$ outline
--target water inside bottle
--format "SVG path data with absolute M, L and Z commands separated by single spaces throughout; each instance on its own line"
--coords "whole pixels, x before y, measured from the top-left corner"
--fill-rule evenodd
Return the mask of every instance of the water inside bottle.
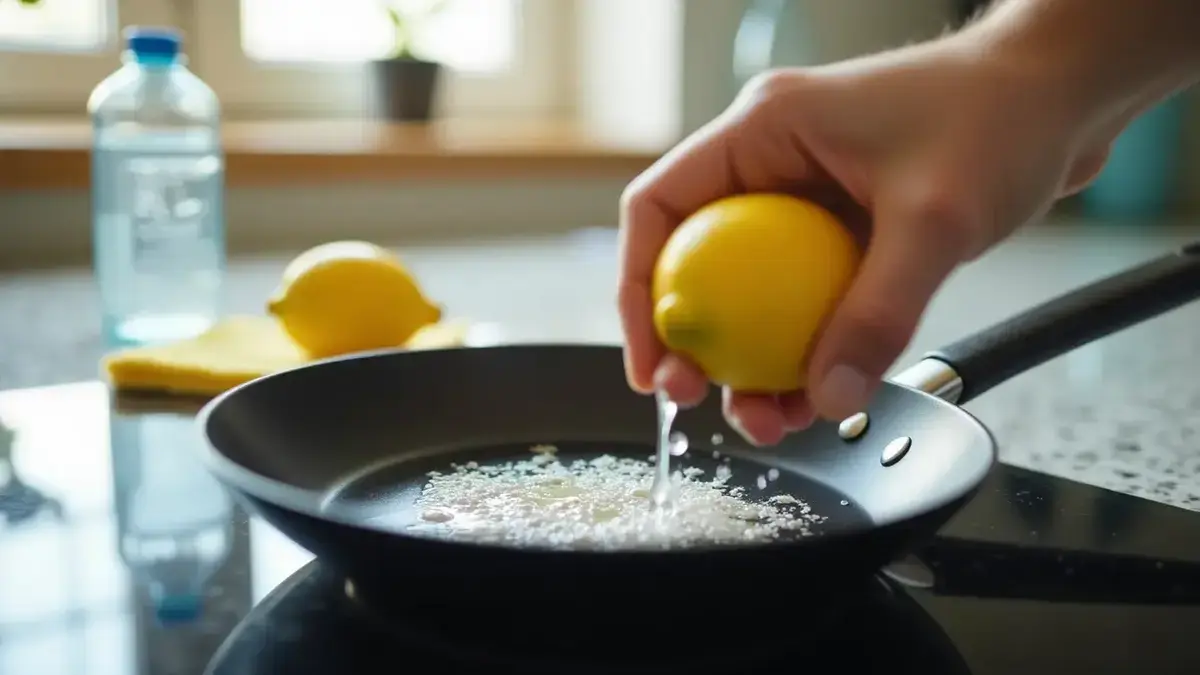
M 96 267 L 104 311 L 103 324 L 108 341 L 118 344 L 141 344 L 189 338 L 209 328 L 220 312 L 224 248 L 221 221 L 222 160 L 209 130 L 180 130 L 139 134 L 135 139 L 101 133 L 94 150 L 97 187 L 94 205 Z

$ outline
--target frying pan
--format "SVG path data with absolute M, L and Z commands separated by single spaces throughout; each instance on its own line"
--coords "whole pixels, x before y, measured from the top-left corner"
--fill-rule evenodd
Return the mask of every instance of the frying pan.
M 750 449 L 724 421 L 716 395 L 678 416 L 676 424 L 693 442 L 682 464 L 710 470 L 708 438 L 723 435 L 722 453 L 732 458 L 733 481 L 753 495 L 792 494 L 826 517 L 814 537 L 782 537 L 770 543 L 696 546 L 667 550 L 564 550 L 463 542 L 404 529 L 420 517 L 413 505 L 429 470 L 471 460 L 484 463 L 524 456 L 533 444 L 553 444 L 567 457 L 625 453 L 642 459 L 652 454 L 657 432 L 655 402 L 630 392 L 624 380 L 620 348 L 603 346 L 529 345 L 371 353 L 319 362 L 249 382 L 214 399 L 200 413 L 207 467 L 246 505 L 348 580 L 347 591 L 380 614 L 401 615 L 485 639 L 511 641 L 516 630 L 549 650 L 600 649 L 618 659 L 622 649 L 596 640 L 617 628 L 667 643 L 690 638 L 706 625 L 726 639 L 771 641 L 825 624 L 846 597 L 870 585 L 877 570 L 919 548 L 971 497 L 995 462 L 995 441 L 985 426 L 959 406 L 1017 374 L 1105 335 L 1168 311 L 1200 295 L 1200 242 L 1055 299 L 928 355 L 884 385 L 868 408 L 868 430 L 854 441 L 842 440 L 835 424 L 821 423 L 768 449 Z M 774 467 L 781 475 L 764 491 L 757 491 L 756 478 Z

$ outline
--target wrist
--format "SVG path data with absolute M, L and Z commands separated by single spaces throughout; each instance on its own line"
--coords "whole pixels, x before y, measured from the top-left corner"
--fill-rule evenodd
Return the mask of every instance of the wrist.
M 1136 115 L 1174 92 L 1191 84 L 1200 72 L 1200 44 L 1193 38 L 1200 14 L 1196 0 L 1147 0 L 1143 3 L 1084 0 L 1009 0 L 999 3 L 979 21 L 947 39 L 1001 82 L 1011 82 L 1036 96 L 1048 113 L 1077 132 L 1083 142 L 1107 143 Z

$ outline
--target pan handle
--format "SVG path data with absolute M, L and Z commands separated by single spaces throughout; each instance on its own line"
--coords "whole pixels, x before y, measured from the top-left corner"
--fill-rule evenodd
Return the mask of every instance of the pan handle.
M 931 544 L 911 557 L 884 568 L 885 575 L 905 586 L 925 589 L 938 596 L 1081 603 L 1156 605 L 1193 605 L 1200 602 L 1200 564 L 1179 561 L 1084 551 L 1035 547 L 938 537 Z
M 892 378 L 895 383 L 924 391 L 960 405 L 1017 375 L 1076 348 L 1171 310 L 1200 297 L 1200 242 L 1193 242 L 1169 254 L 1122 272 L 1081 287 L 926 355 L 923 360 Z

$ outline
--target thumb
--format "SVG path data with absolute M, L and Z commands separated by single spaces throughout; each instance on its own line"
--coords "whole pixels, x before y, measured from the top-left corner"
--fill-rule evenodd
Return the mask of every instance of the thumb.
M 908 345 L 927 305 L 942 283 L 962 260 L 967 248 L 956 243 L 964 240 L 962 223 L 943 220 L 889 218 L 888 213 L 877 211 L 872 237 L 855 279 L 824 329 L 811 358 L 809 397 L 817 413 L 826 419 L 839 420 L 865 409 L 885 373 Z

